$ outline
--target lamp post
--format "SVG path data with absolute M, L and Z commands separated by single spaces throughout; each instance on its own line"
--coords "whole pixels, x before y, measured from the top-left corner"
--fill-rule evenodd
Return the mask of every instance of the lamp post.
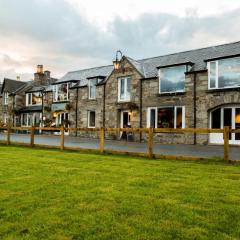
M 121 64 L 121 60 L 123 56 L 122 52 L 119 50 L 116 52 L 116 58 L 117 59 L 113 60 L 114 69 L 117 70 L 119 70 L 121 65 L 120 62 Z M 120 58 L 118 58 L 119 56 L 120 54 Z

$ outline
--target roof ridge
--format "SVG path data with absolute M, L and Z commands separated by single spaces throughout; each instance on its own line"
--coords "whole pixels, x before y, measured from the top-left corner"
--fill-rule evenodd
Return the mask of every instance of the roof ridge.
M 233 44 L 240 43 L 240 41 L 236 41 L 234 42 L 228 43 L 216 45 L 212 45 L 212 46 L 205 47 L 194 49 L 183 51 L 172 53 L 167 54 L 163 55 L 156 56 L 154 57 L 150 57 L 136 60 L 138 61 L 142 61 L 150 59 L 152 59 L 156 58 L 169 56 L 178 54 L 191 52 L 200 50 L 209 49 L 211 48 L 224 46 Z

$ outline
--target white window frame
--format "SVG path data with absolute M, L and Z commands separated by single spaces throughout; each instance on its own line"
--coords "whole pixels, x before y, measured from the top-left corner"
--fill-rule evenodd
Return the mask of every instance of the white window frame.
M 31 114 L 29 113 L 22 113 L 21 116 L 21 126 L 28 127 L 34 126 L 33 125 L 34 121 L 35 123 L 36 113 Z M 26 114 L 27 116 L 27 125 L 23 125 L 23 114 Z M 29 115 L 31 117 L 32 125 L 30 125 L 29 120 Z M 41 119 L 42 118 L 42 113 L 40 113 L 40 117 L 39 118 Z M 40 121 L 40 125 L 41 124 L 41 120 Z
M 92 100 L 96 99 L 97 86 L 96 85 L 98 83 L 98 79 L 89 79 L 88 82 L 88 99 L 94 99 Z M 93 98 L 91 95 L 91 81 L 92 83 L 93 81 L 96 82 L 95 85 L 92 85 L 93 86 L 95 86 L 94 90 L 95 88 L 95 95 Z
M 181 66 L 185 66 L 185 69 L 184 76 L 186 71 L 187 71 L 187 65 L 183 65 L 185 64 L 176 66 L 169 67 L 159 68 L 158 71 L 159 87 L 159 94 L 160 94 L 177 93 L 175 92 L 179 93 L 177 92 L 182 93 L 186 92 L 185 91 L 185 85 L 184 88 L 183 90 L 175 91 L 165 92 L 161 92 L 161 69 L 168 69 L 177 67 Z M 185 77 L 185 82 L 186 80 L 186 75 Z
M 33 106 L 32 101 L 33 97 L 33 93 L 26 93 L 26 106 Z M 38 105 L 38 106 L 42 104 L 42 102 L 38 104 L 34 104 L 34 106 L 37 105 Z M 39 93 L 42 94 L 40 92 L 36 92 L 34 93 Z M 29 95 L 30 97 L 30 103 L 29 100 Z M 41 97 L 42 99 L 42 96 Z
M 186 121 L 185 110 L 185 106 L 163 106 L 159 107 L 149 107 L 147 110 L 147 128 L 150 128 L 151 120 L 150 122 L 151 110 L 153 110 L 154 108 L 155 112 L 155 127 L 153 128 L 157 128 L 158 113 L 158 109 L 174 108 L 174 129 L 178 129 L 176 128 L 177 122 L 177 110 L 178 108 L 182 108 L 182 128 L 183 130 L 186 126 Z
M 9 93 L 8 92 L 4 92 L 3 96 L 4 94 L 3 98 L 4 96 L 4 105 L 8 105 L 9 101 Z
M 63 84 L 59 84 L 53 85 L 53 102 L 62 102 L 69 101 L 69 91 L 70 83 L 61 83 Z M 59 86 L 64 84 L 67 84 L 67 99 L 65 100 L 58 100 L 58 96 L 59 92 L 58 94 Z
M 219 80 L 218 82 L 219 76 L 219 61 L 223 60 L 225 59 L 218 59 L 220 60 L 216 60 L 207 62 L 208 76 L 208 88 L 209 90 L 220 89 L 224 89 L 239 88 L 240 86 L 228 86 L 220 88 L 219 87 Z M 210 85 L 210 84 L 211 68 L 211 66 L 210 68 L 211 63 L 215 63 L 216 65 L 215 81 L 215 88 L 211 88 Z M 234 59 L 234 57 L 232 58 L 225 58 L 228 59 Z
M 89 128 L 96 128 L 96 111 L 92 110 L 89 110 L 88 113 L 88 117 L 87 115 L 88 121 L 87 125 L 88 127 Z M 90 126 L 90 113 L 93 112 L 95 113 L 95 122 L 94 126 Z
M 31 106 L 32 104 L 32 93 L 27 93 L 26 96 L 26 106 Z M 29 95 L 30 97 L 30 104 L 29 101 Z
M 208 88 L 209 90 L 214 89 L 219 89 L 218 86 L 219 85 L 218 82 L 218 61 L 211 61 L 207 63 L 208 73 Z M 215 87 L 213 88 L 210 87 L 210 83 L 211 71 L 211 63 L 215 63 L 216 70 L 215 77 Z
M 118 78 L 118 102 L 130 102 L 131 100 L 131 92 L 130 90 L 129 98 L 127 98 L 127 82 L 129 78 L 131 83 L 131 79 L 132 80 L 130 76 L 126 76 L 128 77 L 122 77 Z M 125 83 L 124 88 L 124 99 L 121 99 L 121 80 L 124 80 Z

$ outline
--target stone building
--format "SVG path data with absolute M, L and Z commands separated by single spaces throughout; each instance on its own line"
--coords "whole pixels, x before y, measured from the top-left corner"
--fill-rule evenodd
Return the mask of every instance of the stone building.
M 1 114 L 2 112 L 1 121 L 2 125 L 27 126 L 39 126 L 43 125 L 44 103 L 47 107 L 47 101 L 51 96 L 52 88 L 51 84 L 58 79 L 51 78 L 49 71 L 43 71 L 43 65 L 37 65 L 37 71 L 34 75 L 34 79 L 31 81 L 24 81 L 8 79 L 4 79 L 1 91 L 2 96 L 1 107 Z M 51 110 L 51 101 L 48 106 Z M 49 86 L 50 88 L 50 94 L 49 91 Z
M 44 126 L 63 126 L 73 128 L 97 128 L 101 127 L 112 128 L 150 128 L 222 128 L 226 126 L 235 129 L 240 129 L 240 42 L 188 51 L 156 57 L 138 60 L 125 56 L 115 60 L 113 65 L 80 70 L 68 73 L 54 83 L 41 81 L 35 75 L 35 81 L 39 83 L 30 90 L 22 89 L 25 94 L 32 92 L 42 92 L 43 96 L 42 107 L 38 106 Z M 156 141 L 175 143 L 223 144 L 223 134 L 198 135 L 189 134 L 155 134 Z M 91 132 L 87 133 L 66 130 L 66 134 L 90 137 L 95 137 L 98 135 Z M 122 132 L 118 133 L 113 132 L 105 134 L 107 138 L 116 139 L 126 138 L 126 133 Z M 240 134 L 231 134 L 229 143 L 240 144 Z M 132 140 L 144 140 L 146 136 L 138 134 L 132 134 Z M 2 94 L 6 89 L 3 83 Z M 23 106 L 19 111 L 23 114 Z
M 223 128 L 223 126 L 229 126 L 236 129 L 240 128 L 240 95 L 239 91 L 240 81 L 240 42 L 194 50 L 152 58 L 137 60 L 124 56 L 118 62 L 118 67 L 108 66 L 77 71 L 66 74 L 63 78 L 56 82 L 56 84 L 63 82 L 72 84 L 69 88 L 72 107 L 69 111 L 70 126 L 75 127 L 143 127 L 166 128 Z M 188 134 L 155 134 L 158 141 L 181 143 L 223 143 L 223 134 L 198 135 Z M 239 144 L 240 140 L 239 134 L 232 134 L 230 143 Z M 123 133 L 115 134 L 110 137 L 119 139 Z M 96 91 L 94 99 L 88 94 L 92 91 Z M 95 88 L 92 87 L 93 81 Z

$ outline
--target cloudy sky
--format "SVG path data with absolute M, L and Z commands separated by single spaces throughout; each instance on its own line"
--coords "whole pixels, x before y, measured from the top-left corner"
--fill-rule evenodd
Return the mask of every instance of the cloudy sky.
M 28 80 L 32 78 L 37 64 L 43 64 L 45 68 L 51 71 L 53 76 L 60 77 L 68 71 L 110 64 L 114 57 L 116 50 L 121 49 L 124 54 L 136 59 L 144 58 L 213 45 L 231 42 L 240 41 L 240 0 L 125 0 L 32 0 L 0 0 L 0 82 L 5 77 L 15 78 L 19 75 L 22 80 Z

